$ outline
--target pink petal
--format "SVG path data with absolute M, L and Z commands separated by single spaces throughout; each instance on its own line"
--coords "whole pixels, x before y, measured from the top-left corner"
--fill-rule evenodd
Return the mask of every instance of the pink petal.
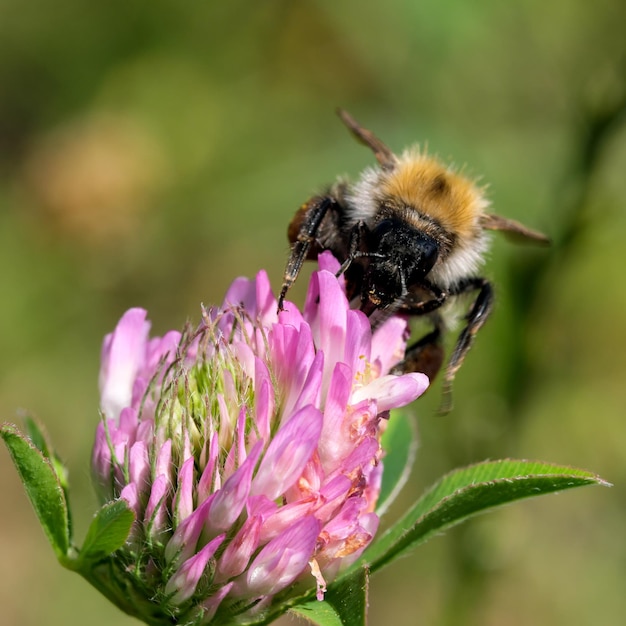
M 104 415 L 109 418 L 117 419 L 122 409 L 131 404 L 133 386 L 136 376 L 144 365 L 150 324 L 147 320 L 147 313 L 144 309 L 135 308 L 128 311 L 123 315 L 113 333 L 105 337 L 102 353 L 102 362 L 100 374 L 101 408 Z
M 342 436 L 346 419 L 346 411 L 352 390 L 353 382 L 352 371 L 345 363 L 337 363 L 332 374 L 324 408 L 324 423 L 322 447 L 327 444 L 332 446 L 336 441 L 337 438 Z
M 345 352 L 341 360 L 350 366 L 354 376 L 363 371 L 367 365 L 369 365 L 371 349 L 371 337 L 370 324 L 368 318 L 360 311 L 351 311 L 347 311 L 346 328 Z
M 325 544 L 318 554 L 319 561 L 324 563 L 324 570 L 327 562 L 337 558 L 342 559 L 357 552 L 361 552 L 371 541 L 378 527 L 378 517 L 372 513 L 361 514 L 367 503 L 361 498 L 348 498 L 341 510 L 322 530 L 321 534 L 325 539 Z
M 113 480 L 113 473 L 111 451 L 107 434 L 107 429 L 104 422 L 100 421 L 97 426 L 94 447 L 92 453 L 92 474 L 96 482 L 98 487 L 102 492 L 107 500 L 112 498 Z M 115 428 L 113 420 L 108 420 L 108 428 Z
M 326 478 L 318 453 L 316 451 L 306 465 L 300 478 L 285 493 L 285 498 L 287 502 L 292 502 L 297 500 L 302 497 L 307 497 L 312 494 L 317 494 Z M 319 438 L 321 443 L 322 437 Z
M 225 296 L 221 309 L 226 310 L 235 307 L 243 306 L 248 311 L 256 313 L 256 288 L 254 282 L 244 277 L 239 277 L 232 282 Z
M 308 369 L 306 378 L 301 388 L 297 392 L 294 388 L 289 396 L 288 400 L 285 404 L 284 415 L 289 415 L 309 405 L 320 406 L 321 389 L 324 369 L 324 354 L 320 350 L 315 356 L 312 363 Z
M 278 317 L 277 310 L 277 301 L 274 295 L 269 278 L 266 272 L 263 270 L 258 272 L 255 283 L 256 291 L 256 313 L 262 326 L 268 327 L 277 321 Z
M 230 347 L 232 353 L 238 364 L 243 370 L 245 375 L 249 378 L 254 379 L 255 371 L 255 365 L 257 358 L 251 346 L 242 341 L 236 341 L 231 344 Z
M 411 373 L 400 376 L 388 375 L 375 379 L 368 384 L 356 390 L 352 395 L 351 402 L 355 404 L 365 399 L 376 399 L 378 407 L 378 411 L 382 412 L 407 405 L 421 395 L 427 388 L 429 384 L 428 377 L 420 373 Z
M 210 437 L 210 441 L 208 445 L 209 450 L 206 465 L 199 480 L 197 488 L 197 505 L 201 504 L 209 495 L 211 493 L 214 480 L 214 474 L 219 451 L 219 442 L 217 433 L 212 433 Z M 216 491 L 219 487 L 215 486 L 214 490 Z
M 144 526 L 148 534 L 154 539 L 160 539 L 162 534 L 166 531 L 170 523 L 168 510 L 167 506 L 170 493 L 170 483 L 168 478 L 164 475 L 159 475 L 152 484 L 150 494 L 144 516 Z
M 230 441 L 228 454 L 223 464 L 222 479 L 228 479 L 234 473 L 238 466 L 242 464 L 246 457 L 246 439 L 245 426 L 247 419 L 247 408 L 244 404 L 240 409 L 232 435 L 234 441 Z
M 210 528 L 210 532 L 227 530 L 236 521 L 244 507 L 249 493 L 253 472 L 263 447 L 260 440 L 241 466 L 227 479 L 222 487 L 215 495 L 212 506 L 207 519 L 207 527 Z
M 171 474 L 171 460 L 172 442 L 170 438 L 163 443 L 158 452 L 154 469 L 154 476 L 157 477 L 163 475 L 170 478 Z
M 184 462 L 179 471 L 178 480 L 178 486 L 175 499 L 175 521 L 178 525 L 184 520 L 190 516 L 194 508 L 193 496 L 194 484 L 194 459 L 191 457 Z
M 312 406 L 307 406 L 292 416 L 290 420 L 280 428 L 270 443 L 255 477 L 250 491 L 251 495 L 265 495 L 268 499 L 273 500 L 280 496 L 297 480 L 317 446 L 321 432 L 323 418 L 319 410 Z
M 129 454 L 129 481 L 137 486 L 138 492 L 141 493 L 149 489 L 149 485 L 150 467 L 147 447 L 143 441 L 137 441 L 131 446 Z
M 264 519 L 260 539 L 261 543 L 265 543 L 284 532 L 297 521 L 303 517 L 309 515 L 316 505 L 316 498 L 310 497 L 306 499 L 303 498 L 297 501 L 278 507 L 274 514 Z
M 136 441 L 141 441 L 148 447 L 153 446 L 154 432 L 154 420 L 150 418 L 146 418 L 141 420 L 138 424 L 135 437 Z
M 229 594 L 235 582 L 229 582 L 221 587 L 211 594 L 211 596 L 201 604 L 204 611 L 202 618 L 201 624 L 209 624 L 212 620 L 223 599 Z
M 366 540 L 360 547 L 352 546 L 354 549 L 352 553 L 342 556 L 342 566 L 344 569 L 357 560 L 368 546 L 372 539 L 376 535 L 379 525 L 380 519 L 375 513 L 371 512 L 362 514 L 359 518 L 359 522 L 363 537 L 369 536 L 370 540 Z
M 318 257 L 318 264 L 319 270 L 323 270 L 327 271 L 336 276 L 340 268 L 340 264 L 339 262 L 330 251 L 323 251 Z
M 274 414 L 275 406 L 274 388 L 269 371 L 266 364 L 262 360 L 257 358 L 255 362 L 255 377 L 254 381 L 255 393 L 255 422 L 260 438 L 264 440 L 268 440 L 270 436 L 271 420 Z
M 138 493 L 137 485 L 133 483 L 125 485 L 120 494 L 120 498 L 126 500 L 130 508 L 134 511 L 136 516 L 138 516 L 140 511 L 140 505 Z
M 220 558 L 217 565 L 215 577 L 215 582 L 220 583 L 239 575 L 246 569 L 252 555 L 256 550 L 259 545 L 262 518 L 258 516 L 254 516 L 247 519 L 239 531 L 227 546 Z
M 407 321 L 399 316 L 393 316 L 388 319 L 376 329 L 372 337 L 371 356 L 372 361 L 378 363 L 380 370 L 379 375 L 386 374 L 394 366 L 404 358 L 406 343 Z
M 301 519 L 283 533 L 268 543 L 254 560 L 248 569 L 246 579 L 247 595 L 254 597 L 274 594 L 290 584 L 301 574 L 306 570 L 307 565 L 313 554 L 320 529 L 320 522 L 311 516 L 307 516 Z
M 132 443 L 131 435 L 119 428 L 117 428 L 113 420 L 107 420 L 105 424 L 105 431 L 107 431 L 108 439 L 112 448 L 113 454 L 112 463 L 119 467 L 115 469 L 123 468 L 126 461 L 126 456 L 129 448 Z
M 177 571 L 169 580 L 165 587 L 164 593 L 167 595 L 174 594 L 168 599 L 172 604 L 177 605 L 181 604 L 190 598 L 194 593 L 198 583 L 210 559 L 224 540 L 225 535 L 220 535 L 211 541 L 206 545 L 196 554 L 185 561 Z
M 323 527 L 323 531 L 333 538 L 346 539 L 359 525 L 359 521 L 360 515 L 367 503 L 361 498 L 357 498 L 353 497 L 346 500 L 338 513 Z
M 146 366 L 149 371 L 155 371 L 163 359 L 168 364 L 174 362 L 181 339 L 181 333 L 177 331 L 169 331 L 162 337 L 157 337 L 150 339 L 147 347 Z
M 287 327 L 292 326 L 298 329 L 304 321 L 304 317 L 296 305 L 289 300 L 285 300 L 284 305 L 284 309 L 279 313 L 278 318 L 279 324 Z
M 331 518 L 350 494 L 352 486 L 352 482 L 346 475 L 337 475 L 324 486 L 320 493 L 320 503 L 315 512 L 317 518 L 321 520 L 327 520 Z
M 343 362 L 344 358 L 347 324 L 348 303 L 334 276 L 328 272 L 322 271 L 316 273 L 319 293 L 319 302 L 316 318 L 311 324 L 318 350 L 323 351 L 325 358 L 325 367 L 322 388 L 322 398 L 326 394 L 332 370 L 337 362 Z M 312 287 L 314 283 L 312 279 L 311 283 Z
M 139 423 L 137 409 L 132 407 L 124 407 L 119 414 L 118 425 L 119 431 L 120 431 L 126 434 L 128 443 L 131 444 L 135 441 L 136 433 Z
M 264 495 L 253 495 L 248 498 L 247 505 L 247 512 L 249 517 L 257 516 L 262 518 L 264 520 L 275 513 L 278 508 L 278 505 Z
M 368 470 L 377 463 L 381 448 L 377 438 L 371 437 L 365 437 L 357 444 L 353 443 L 352 446 L 346 446 L 344 450 L 333 459 L 327 461 L 329 475 L 340 473 L 341 474 L 353 475 L 357 472 L 368 474 Z
M 302 389 L 311 371 L 316 354 L 310 327 L 300 319 L 298 326 L 290 325 L 283 312 L 281 316 L 281 323 L 273 327 L 270 337 L 270 351 L 278 384 L 285 394 L 284 411 L 288 415 L 293 411 Z
M 203 529 L 212 503 L 213 495 L 211 495 L 190 515 L 177 527 L 166 546 L 164 554 L 165 558 L 167 564 L 175 564 L 183 562 L 189 558 L 195 553 L 198 540 Z

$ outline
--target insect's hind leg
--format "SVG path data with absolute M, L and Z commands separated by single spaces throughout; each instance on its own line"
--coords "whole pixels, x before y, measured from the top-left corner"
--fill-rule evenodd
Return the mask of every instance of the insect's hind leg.
M 436 377 L 442 366 L 444 361 L 444 350 L 442 340 L 442 326 L 437 323 L 434 329 L 408 348 L 405 354 L 405 358 L 392 369 L 390 373 L 397 374 L 402 374 L 414 372 L 424 373 L 432 381 Z
M 450 412 L 452 408 L 452 385 L 455 377 L 475 339 L 477 333 L 486 321 L 493 307 L 493 289 L 490 283 L 484 278 L 475 277 L 466 280 L 457 285 L 453 291 L 454 295 L 459 295 L 473 291 L 479 291 L 466 318 L 467 323 L 459 335 L 446 370 L 443 382 L 443 393 L 442 402 L 439 412 L 443 414 Z
M 450 294 L 436 286 L 424 281 L 419 287 L 418 291 L 414 294 L 415 298 L 404 303 L 399 307 L 398 312 L 417 317 L 427 316 L 434 327 L 432 331 L 413 344 L 406 350 L 404 359 L 392 369 L 392 373 L 398 374 L 414 372 L 418 372 L 426 374 L 431 382 L 435 378 L 443 365 L 444 357 L 444 351 L 442 337 L 445 326 L 442 316 L 437 311 L 446 301 Z M 430 298 L 424 298 L 424 294 L 430 296 Z
M 477 291 L 478 293 L 466 317 L 466 325 L 460 333 L 449 361 L 446 367 L 443 383 L 442 400 L 439 413 L 446 414 L 452 409 L 452 387 L 454 379 L 474 341 L 475 336 L 487 319 L 493 306 L 493 290 L 490 283 L 485 278 L 473 277 L 460 282 L 447 292 L 439 291 L 432 287 L 431 291 L 435 297 L 430 300 L 421 300 L 404 307 L 398 311 L 418 316 L 428 314 L 435 329 L 407 349 L 404 360 L 394 367 L 392 373 L 399 374 L 414 372 L 421 372 L 427 375 L 432 382 L 440 370 L 444 360 L 444 351 L 442 337 L 445 328 L 443 320 L 436 310 L 450 297 Z

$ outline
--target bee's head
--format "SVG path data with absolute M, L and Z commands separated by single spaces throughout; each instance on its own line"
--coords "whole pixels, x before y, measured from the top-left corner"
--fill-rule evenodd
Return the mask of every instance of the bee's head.
M 439 245 L 435 239 L 400 220 L 391 218 L 383 220 L 372 230 L 368 257 L 369 263 L 363 277 L 363 310 L 378 308 L 383 309 L 397 304 L 407 296 L 410 287 L 421 282 L 434 266 L 439 254 Z

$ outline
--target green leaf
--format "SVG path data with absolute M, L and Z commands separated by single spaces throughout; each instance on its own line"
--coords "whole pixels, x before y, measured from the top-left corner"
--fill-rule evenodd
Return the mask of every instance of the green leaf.
M 40 422 L 31 416 L 27 415 L 23 419 L 27 436 L 42 454 L 46 458 L 51 459 L 51 446 L 48 435 L 43 426 Z
M 78 559 L 81 567 L 84 563 L 100 560 L 123 546 L 129 534 L 135 516 L 125 500 L 121 499 L 106 504 L 97 512 L 91 523 Z
M 369 573 L 364 567 L 353 571 L 347 576 L 329 586 L 324 601 L 313 600 L 294 607 L 290 610 L 320 626 L 364 626 L 366 622 L 367 598 Z
M 65 558 L 68 554 L 70 547 L 69 515 L 65 492 L 50 460 L 46 458 L 38 447 L 20 433 L 16 426 L 9 424 L 4 424 L 0 429 L 0 436 L 4 439 L 31 502 L 49 540 L 59 559 Z
M 417 442 L 414 421 L 404 413 L 393 412 L 382 438 L 382 446 L 385 452 L 383 460 L 384 466 L 381 489 L 376 512 L 380 516 L 384 514 L 406 483 L 410 475 L 410 471 L 416 456 Z
M 43 455 L 47 459 L 51 462 L 59 480 L 66 494 L 66 499 L 68 494 L 68 472 L 65 466 L 59 457 L 55 452 L 48 434 L 42 424 L 37 420 L 30 416 L 25 416 L 24 421 L 27 436 Z
M 66 502 L 69 502 L 69 473 L 63 462 L 54 450 L 52 443 L 48 434 L 41 422 L 31 416 L 27 415 L 23 418 L 27 436 L 31 441 L 40 451 L 46 459 L 50 461 L 65 495 Z M 68 526 L 70 539 L 72 535 L 72 520 L 70 511 L 68 508 Z
M 291 608 L 289 612 L 304 618 L 309 621 L 320 626 L 342 626 L 343 624 L 339 615 L 336 611 L 333 606 L 324 601 L 312 600 L 301 605 Z
M 482 463 L 458 470 L 447 475 L 424 495 L 404 516 L 371 545 L 359 561 L 361 565 L 365 564 L 374 572 L 405 552 L 432 536 L 484 510 L 520 499 L 591 484 L 608 485 L 604 480 L 589 472 L 568 467 L 527 461 L 504 460 Z

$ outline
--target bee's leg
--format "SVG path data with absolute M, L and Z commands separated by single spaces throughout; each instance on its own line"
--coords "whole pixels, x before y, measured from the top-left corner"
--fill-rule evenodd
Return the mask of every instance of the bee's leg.
M 434 330 L 423 337 L 407 349 L 404 360 L 397 364 L 391 371 L 392 374 L 401 374 L 413 372 L 417 372 L 426 374 L 431 382 L 436 377 L 441 368 L 444 361 L 444 350 L 441 338 L 442 332 L 441 326 L 437 324 Z
M 470 310 L 466 317 L 467 323 L 458 338 L 450 360 L 447 366 L 443 383 L 443 395 L 440 413 L 448 413 L 452 408 L 452 384 L 456 374 L 462 364 L 467 353 L 471 347 L 477 333 L 484 324 L 492 310 L 493 302 L 493 290 L 491 285 L 485 278 L 475 277 L 461 282 L 451 290 L 451 295 L 459 295 L 473 291 L 478 291 L 478 295 L 474 301 Z
M 365 238 L 369 230 L 364 221 L 359 221 L 351 228 L 348 246 L 348 251 L 346 259 L 340 267 L 336 275 L 338 277 L 345 273 L 356 258 L 369 255 L 360 250 L 361 243 Z
M 423 291 L 430 292 L 433 297 L 425 300 L 422 293 L 415 294 L 415 300 L 403 303 L 396 312 L 416 316 L 429 314 L 435 326 L 434 330 L 407 349 L 404 360 L 393 368 L 392 373 L 397 374 L 412 372 L 423 372 L 432 381 L 442 366 L 444 353 L 441 338 L 444 328 L 443 320 L 435 311 L 451 296 L 456 296 L 475 291 L 479 291 L 466 318 L 467 323 L 458 338 L 445 372 L 443 383 L 442 401 L 439 412 L 446 415 L 452 408 L 452 385 L 456 374 L 473 343 L 476 334 L 486 321 L 493 305 L 493 291 L 491 285 L 486 279 L 477 277 L 461 281 L 447 292 L 439 289 L 433 285 L 423 284 L 418 287 Z
M 297 278 L 304 262 L 309 256 L 321 224 L 329 209 L 337 206 L 335 199 L 330 196 L 322 196 L 313 199 L 300 208 L 290 225 L 288 233 L 292 246 L 289 258 L 284 273 L 283 282 L 278 301 L 278 312 L 283 311 L 286 294 Z
M 397 312 L 413 316 L 421 316 L 430 314 L 429 318 L 434 325 L 434 329 L 406 350 L 404 360 L 393 368 L 392 373 L 397 374 L 412 372 L 418 372 L 426 374 L 432 382 L 442 367 L 444 359 L 444 350 L 442 340 L 444 325 L 441 316 L 434 312 L 441 307 L 448 297 L 448 293 L 431 284 L 425 282 L 419 286 L 421 292 L 414 295 L 414 301 L 407 301 L 400 306 Z M 433 296 L 431 299 L 424 299 L 422 291 Z

